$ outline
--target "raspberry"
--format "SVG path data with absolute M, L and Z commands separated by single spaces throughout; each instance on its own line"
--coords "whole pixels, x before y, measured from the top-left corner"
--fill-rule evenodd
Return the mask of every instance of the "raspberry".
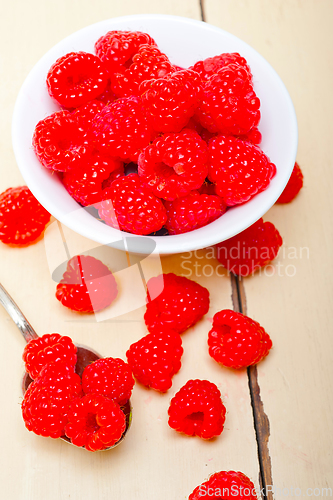
M 196 323 L 208 312 L 209 306 L 209 294 L 208 290 L 197 283 L 185 277 L 175 275 L 174 273 L 160 275 L 150 279 L 147 283 L 148 292 L 147 297 L 147 305 L 144 320 L 150 333 L 158 333 L 171 330 L 180 333 L 185 331 Z
M 90 451 L 104 450 L 116 444 L 120 439 L 126 428 L 126 419 L 124 414 L 117 403 L 99 394 L 89 394 L 73 401 L 68 417 L 69 421 L 65 428 L 66 436 L 71 439 L 72 444 L 80 447 L 84 447 Z
M 91 149 L 85 142 L 85 133 L 79 128 L 75 119 L 71 113 L 67 111 L 59 111 L 38 122 L 34 132 L 32 143 L 35 152 L 39 160 L 46 168 L 63 172 L 78 167 L 91 153 Z
M 132 161 L 136 162 L 140 153 L 149 143 L 153 137 L 153 133 L 148 124 L 147 120 L 144 115 L 142 104 L 140 99 L 136 97 L 120 98 L 106 107 L 96 116 L 93 126 L 93 130 L 97 147 L 111 156 L 118 157 L 125 161 Z
M 114 93 L 111 86 L 111 80 L 110 77 L 107 81 L 107 85 L 103 93 L 97 96 L 97 100 L 107 105 L 108 105 L 114 101 L 118 98 Z
M 245 58 L 244 58 L 238 53 L 225 53 L 212 57 L 207 58 L 202 61 L 198 61 L 195 65 L 189 68 L 199 73 L 203 81 L 208 81 L 211 76 L 215 74 L 221 69 L 230 64 L 234 64 L 243 68 L 248 74 L 248 80 L 251 81 L 252 80 L 252 76 L 250 68 Z
M 255 145 L 259 145 L 260 144 L 262 140 L 262 136 L 260 132 L 257 127 L 252 128 L 247 134 L 239 136 L 238 138 L 244 141 L 245 141 L 249 142 Z
M 59 334 L 56 333 L 52 334 L 45 334 L 41 337 L 29 341 L 24 350 L 23 355 L 23 360 L 25 363 L 25 367 L 32 379 L 36 379 L 46 364 L 57 362 L 62 362 L 66 364 L 74 370 L 77 359 L 76 353 L 77 349 L 70 338 L 67 336 L 62 336 Z
M 110 31 L 103 36 L 99 38 L 95 44 L 96 55 L 102 60 L 110 73 L 112 74 L 122 68 L 127 68 L 132 64 L 134 56 L 139 50 L 142 45 L 149 45 L 156 46 L 155 42 L 148 34 L 137 31 Z
M 185 196 L 193 189 L 198 189 L 203 183 L 208 171 L 207 166 L 208 153 L 206 144 L 194 130 L 185 129 L 179 133 L 166 134 L 158 138 L 140 154 L 138 162 L 138 171 L 141 178 L 150 188 L 156 196 L 169 200 L 173 200 L 178 197 Z
M 67 264 L 67 268 L 60 283 L 57 286 L 56 293 L 56 297 L 65 307 L 83 313 L 88 313 L 101 310 L 109 306 L 115 299 L 118 293 L 116 281 L 111 271 L 101 261 L 90 256 L 78 255 L 70 259 Z
M 107 84 L 107 74 L 105 69 L 99 58 L 92 54 L 84 52 L 71 52 L 58 59 L 51 67 L 47 75 L 46 81 L 49 94 L 52 97 L 62 106 L 69 108 L 76 108 L 94 99 L 103 92 Z
M 168 218 L 165 226 L 168 230 L 169 234 L 179 234 L 188 232 L 197 229 L 206 225 L 220 217 L 226 210 L 226 206 L 222 198 L 212 195 L 201 194 L 197 191 L 193 191 L 185 197 L 174 200 L 171 202 L 165 202 Z
M 208 335 L 209 355 L 216 361 L 224 366 L 238 369 L 250 366 L 259 363 L 268 353 L 272 346 L 272 342 L 269 336 L 264 329 L 259 323 L 244 315 L 230 310 L 222 310 L 214 315 L 213 322 L 213 326 Z
M 228 206 L 232 206 L 238 204 L 246 202 L 256 194 L 266 189 L 276 172 L 276 167 L 258 147 L 230 136 L 218 136 L 210 141 L 209 146 L 208 177 L 210 181 L 216 183 L 216 193 L 223 198 Z
M 142 101 L 146 111 L 146 114 L 154 130 L 158 132 L 180 132 L 185 126 L 199 105 L 199 99 L 201 96 L 201 84 L 198 74 L 190 70 L 183 70 L 166 75 L 163 79 L 149 80 L 143 82 L 140 87 L 140 92 L 142 96 Z
M 210 439 L 221 434 L 224 426 L 226 409 L 222 402 L 220 392 L 216 385 L 206 380 L 200 380 L 189 380 L 176 394 L 172 399 L 170 405 L 168 412 L 169 418 L 169 426 L 177 431 L 190 436 L 198 436 L 204 439 Z
M 251 480 L 246 475 L 241 472 L 231 471 L 220 471 L 211 475 L 207 481 L 196 487 L 189 497 L 189 500 L 199 500 L 205 498 L 209 495 L 209 498 L 219 500 L 223 499 L 226 500 L 232 499 L 236 496 L 238 500 L 257 500 L 257 496 L 255 492 L 255 487 Z
M 231 272 L 240 276 L 247 276 L 254 273 L 259 269 L 271 261 L 277 256 L 279 249 L 283 243 L 283 241 L 278 231 L 272 223 L 266 222 L 261 218 L 247 229 L 235 236 L 227 240 L 216 245 L 216 253 L 217 258 L 222 265 Z
M 124 167 L 121 161 L 100 153 L 94 151 L 89 159 L 87 159 L 86 164 L 75 170 L 64 173 L 62 180 L 64 185 L 71 196 L 79 203 L 84 206 L 92 205 L 105 199 L 106 188 L 110 187 L 110 177 L 113 181 L 115 179 L 114 175 L 116 171 L 116 177 L 124 174 Z
M 203 87 L 202 99 L 198 108 L 196 115 L 203 127 L 214 133 L 217 132 L 223 134 L 240 135 L 248 133 L 252 128 L 258 125 L 260 118 L 260 102 L 253 89 L 249 75 L 247 70 L 237 64 L 230 64 L 221 69 L 207 80 Z
M 147 235 L 162 228 L 167 218 L 165 208 L 161 200 L 154 196 L 148 188 L 142 184 L 138 175 L 133 173 L 113 181 L 110 187 L 107 191 L 106 199 L 99 204 L 99 217 L 112 227 L 135 234 L 143 235 Z
M 165 392 L 172 386 L 172 377 L 181 369 L 181 358 L 183 351 L 181 338 L 178 333 L 171 331 L 161 333 L 151 333 L 144 337 L 136 343 L 132 344 L 126 354 L 128 362 L 136 379 L 142 384 L 161 392 Z
M 109 398 L 121 405 L 123 405 L 130 399 L 134 383 L 131 369 L 129 365 L 119 358 L 110 358 L 99 359 L 86 367 L 83 372 L 82 377 L 82 386 L 84 394 L 92 394 L 90 393 L 101 394 Z
M 296 162 L 293 169 L 291 176 L 284 190 L 278 199 L 276 203 L 281 204 L 288 203 L 292 201 L 297 195 L 303 186 L 303 175 L 301 170 L 297 162 Z
M 21 186 L 14 188 L 9 188 L 0 194 L 0 241 L 6 244 L 17 245 L 27 245 L 37 240 L 44 230 L 50 219 L 50 215 L 37 200 L 26 186 Z
M 86 104 L 76 109 L 72 114 L 73 119 L 76 121 L 80 129 L 85 132 L 90 128 L 95 117 L 99 112 L 101 112 L 105 105 L 104 103 L 98 100 L 92 100 Z
M 132 59 L 132 64 L 127 68 L 123 67 L 121 72 L 114 73 L 113 78 L 112 88 L 115 94 L 121 97 L 129 96 L 133 95 L 140 96 L 139 87 L 143 81 L 148 80 L 162 78 L 170 73 L 175 72 L 174 68 L 165 54 L 161 53 L 157 47 L 150 45 L 142 45 Z
M 37 379 L 29 385 L 24 397 L 22 404 L 22 413 L 25 424 L 28 430 L 45 437 L 59 438 L 63 435 L 71 402 L 75 398 L 80 397 L 82 393 L 80 377 L 74 373 L 73 368 L 64 363 L 59 362 L 46 365 L 41 371 Z

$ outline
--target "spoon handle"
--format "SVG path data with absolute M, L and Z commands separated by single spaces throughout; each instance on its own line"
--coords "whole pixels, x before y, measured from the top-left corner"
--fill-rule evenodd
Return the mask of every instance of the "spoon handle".
M 11 318 L 19 329 L 21 333 L 27 342 L 31 340 L 39 337 L 31 325 L 25 317 L 17 305 L 8 293 L 0 283 L 0 303 L 8 313 Z

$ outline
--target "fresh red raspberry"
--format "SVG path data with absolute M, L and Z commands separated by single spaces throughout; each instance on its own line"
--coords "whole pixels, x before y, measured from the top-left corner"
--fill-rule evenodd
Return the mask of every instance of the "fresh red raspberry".
M 208 175 L 209 180 L 216 184 L 216 193 L 223 198 L 228 206 L 244 203 L 260 192 L 264 191 L 268 186 L 272 178 L 276 172 L 276 167 L 262 151 L 260 148 L 231 136 L 218 136 L 210 141 L 209 146 Z
M 176 133 L 166 134 L 158 138 L 141 153 L 138 162 L 138 172 L 143 182 L 148 185 L 154 194 L 159 197 L 168 200 L 173 200 L 176 198 L 187 195 L 191 190 L 198 189 L 203 183 L 208 171 L 207 167 L 208 153 L 206 144 L 194 130 L 184 129 L 181 133 Z
M 105 105 L 109 105 L 110 104 L 118 98 L 114 93 L 112 89 L 111 83 L 111 79 L 109 78 L 108 77 L 107 84 L 107 85 L 104 91 L 104 92 L 96 97 L 97 100 L 105 104 Z
M 72 114 L 73 119 L 76 121 L 80 129 L 85 133 L 92 125 L 93 121 L 97 114 L 99 114 L 105 106 L 105 104 L 99 100 L 93 100 L 83 105 L 73 111 Z
M 143 81 L 148 80 L 162 78 L 168 74 L 175 72 L 173 65 L 170 62 L 167 56 L 160 51 L 157 47 L 150 45 L 142 45 L 132 59 L 132 64 L 128 67 L 123 67 L 121 71 L 114 73 L 112 83 L 112 88 L 115 94 L 121 97 L 136 95 L 136 96 L 140 96 L 139 86 Z
M 261 218 L 247 229 L 233 237 L 216 245 L 216 257 L 223 266 L 231 272 L 240 276 L 249 276 L 271 261 L 277 256 L 279 249 L 282 245 L 283 241 L 278 231 L 272 223 L 266 222 Z
M 174 273 L 160 275 L 152 278 L 147 283 L 148 292 L 147 295 L 147 305 L 144 320 L 150 333 L 158 333 L 171 330 L 180 333 L 185 331 L 196 323 L 208 312 L 209 306 L 209 293 L 206 288 L 191 280 L 185 277 L 175 275 Z
M 206 225 L 220 217 L 226 210 L 226 205 L 221 197 L 212 195 L 201 194 L 197 191 L 193 191 L 183 198 L 179 198 L 171 202 L 165 202 L 168 218 L 165 226 L 170 234 L 180 234 L 195 230 Z
M 227 309 L 216 313 L 213 318 L 213 326 L 208 335 L 209 355 L 216 361 L 224 366 L 238 369 L 250 366 L 259 363 L 268 353 L 272 346 L 272 342 L 269 336 L 264 329 L 259 323 L 244 315 Z
M 196 115 L 203 127 L 214 133 L 217 132 L 223 134 L 240 135 L 248 133 L 252 128 L 258 125 L 260 118 L 260 101 L 253 89 L 247 70 L 236 64 L 229 64 L 210 77 L 203 86 L 202 99 L 198 108 Z
M 56 297 L 65 307 L 83 313 L 88 313 L 101 310 L 109 306 L 115 299 L 118 293 L 117 286 L 114 276 L 107 266 L 102 263 L 101 261 L 90 256 L 78 255 L 72 258 L 68 261 L 67 268 L 60 283 L 57 286 L 56 293 Z
M 76 108 L 94 99 L 103 92 L 107 84 L 107 73 L 100 59 L 94 55 L 84 52 L 71 52 L 58 59 L 51 67 L 48 73 L 46 82 L 49 94 L 52 97 L 62 106 L 69 108 Z
M 76 168 L 83 162 L 84 162 L 91 153 L 91 149 L 85 140 L 85 133 L 79 128 L 77 123 L 72 114 L 67 111 L 58 111 L 37 123 L 34 133 L 32 143 L 35 152 L 39 160 L 46 168 L 63 172 Z
M 62 362 L 66 364 L 74 370 L 77 358 L 76 354 L 77 350 L 71 339 L 67 336 L 62 336 L 59 334 L 56 333 L 52 334 L 45 334 L 37 339 L 30 340 L 26 346 L 23 353 L 23 360 L 25 363 L 25 367 L 32 379 L 36 379 L 46 364 L 57 362 Z
M 181 369 L 181 357 L 183 353 L 182 343 L 180 335 L 172 331 L 168 331 L 161 333 L 150 333 L 137 342 L 131 345 L 126 354 L 128 362 L 136 379 L 142 384 L 161 392 L 166 392 L 172 385 L 172 377 Z
M 64 429 L 67 422 L 70 405 L 73 399 L 80 397 L 82 393 L 81 382 L 80 376 L 74 373 L 73 368 L 64 363 L 58 362 L 49 364 L 44 367 L 35 381 L 30 384 L 25 394 L 22 404 L 22 413 L 25 424 L 28 430 L 45 437 L 59 438 L 64 435 Z
M 15 245 L 27 245 L 36 241 L 43 232 L 50 219 L 50 215 L 37 200 L 26 186 L 19 186 L 21 187 L 9 188 L 0 194 L 0 241 L 6 244 Z
M 134 234 L 143 235 L 147 235 L 156 231 L 162 228 L 167 219 L 166 210 L 161 200 L 155 196 L 141 181 L 138 175 L 133 173 L 115 180 L 107 191 L 105 200 L 99 204 L 99 217 L 112 227 Z
M 252 79 L 252 75 L 251 70 L 245 58 L 244 58 L 238 53 L 223 53 L 213 57 L 206 58 L 205 60 L 199 61 L 193 66 L 189 68 L 199 73 L 203 81 L 208 81 L 210 77 L 217 73 L 221 69 L 230 64 L 234 64 L 239 66 L 245 70 L 248 74 L 248 80 L 251 81 Z
M 149 143 L 153 137 L 153 133 L 144 114 L 141 99 L 133 96 L 119 99 L 108 105 L 97 115 L 94 121 L 93 128 L 97 148 L 112 156 L 120 158 L 125 161 L 132 161 L 137 162 L 139 154 Z
M 238 138 L 241 140 L 249 142 L 255 145 L 259 145 L 261 143 L 262 139 L 262 135 L 257 127 L 252 128 L 247 134 L 239 136 Z
M 99 359 L 88 366 L 84 369 L 82 376 L 82 386 L 84 394 L 89 394 L 93 393 L 97 394 L 101 394 L 113 400 L 122 406 L 130 399 L 134 383 L 131 369 L 129 365 L 119 358 L 113 358 L 112 357 Z
M 297 162 L 296 162 L 293 169 L 291 176 L 284 190 L 278 199 L 276 203 L 282 204 L 291 202 L 297 195 L 303 186 L 303 174 Z
M 198 436 L 204 439 L 210 439 L 221 434 L 224 426 L 226 409 L 221 399 L 221 393 L 215 384 L 205 380 L 200 380 L 189 380 L 176 394 L 172 399 L 170 405 L 168 412 L 169 418 L 169 426 L 177 431 L 190 436 Z
M 114 180 L 118 177 L 124 174 L 124 168 L 123 163 L 119 160 L 98 152 L 94 151 L 89 160 L 87 159 L 86 164 L 72 171 L 65 172 L 62 179 L 64 185 L 71 196 L 79 203 L 84 206 L 92 205 L 105 199 L 107 189 L 111 184 L 110 180 Z
M 222 499 L 227 500 L 236 498 L 239 500 L 257 500 L 257 496 L 255 491 L 255 487 L 251 480 L 246 475 L 241 472 L 231 471 L 220 471 L 211 475 L 207 481 L 196 487 L 189 497 L 189 500 L 197 500 L 210 498 L 211 499 L 221 500 Z
M 117 403 L 99 394 L 89 394 L 73 401 L 68 417 L 68 422 L 65 428 L 66 435 L 75 446 L 84 447 L 89 451 L 93 451 L 104 450 L 116 444 L 122 436 L 126 428 L 126 417 Z
M 202 91 L 200 77 L 194 71 L 188 70 L 183 70 L 166 75 L 166 77 L 155 80 L 146 80 L 140 86 L 140 92 L 142 96 L 142 101 L 145 108 L 146 114 L 153 129 L 158 132 L 180 132 L 186 125 L 198 106 Z
M 137 31 L 110 31 L 98 39 L 95 45 L 96 54 L 104 63 L 110 73 L 112 74 L 122 68 L 127 68 L 132 64 L 134 56 L 139 50 L 142 45 L 149 45 L 156 46 L 155 42 L 148 34 Z

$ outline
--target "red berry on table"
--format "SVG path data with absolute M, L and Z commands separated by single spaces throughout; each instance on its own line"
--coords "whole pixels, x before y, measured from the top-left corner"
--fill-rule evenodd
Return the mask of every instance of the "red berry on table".
M 71 403 L 74 399 L 81 396 L 82 392 L 80 376 L 75 373 L 73 368 L 64 363 L 58 362 L 49 364 L 44 367 L 35 381 L 30 384 L 24 396 L 22 404 L 22 415 L 26 426 L 28 430 L 45 437 L 59 438 L 64 435 L 64 429 L 68 421 L 68 414 Z
M 248 228 L 237 235 L 216 245 L 216 257 L 223 266 L 231 272 L 240 276 L 248 276 L 254 273 L 274 259 L 283 243 L 282 238 L 278 231 L 272 223 L 266 222 L 261 218 Z
M 112 273 L 107 266 L 100 261 L 91 256 L 79 255 L 73 257 L 68 261 L 67 268 L 62 279 L 57 286 L 56 293 L 56 297 L 64 306 L 77 312 L 88 313 L 101 310 L 109 306 L 115 299 L 118 293 L 116 281 Z
M 143 82 L 140 87 L 140 91 L 144 108 L 149 121 L 154 130 L 158 132 L 180 132 L 187 123 L 198 107 L 201 94 L 201 81 L 199 75 L 195 72 L 191 70 L 183 70 L 166 75 L 163 79 L 149 80 Z
M 293 169 L 291 176 L 284 190 L 278 199 L 276 203 L 281 204 L 288 203 L 292 201 L 297 195 L 303 186 L 303 174 L 297 162 L 296 162 Z
M 251 199 L 256 194 L 265 190 L 276 172 L 276 167 L 260 149 L 260 148 L 248 142 L 243 141 L 231 136 L 218 136 L 210 141 L 209 146 L 208 175 L 209 180 L 216 184 L 216 193 L 223 198 L 228 206 L 244 203 Z
M 170 405 L 168 412 L 169 418 L 169 426 L 177 431 L 190 436 L 197 436 L 206 439 L 211 439 L 221 434 L 224 426 L 226 409 L 221 399 L 221 393 L 215 384 L 205 380 L 189 380 L 176 394 L 172 399 Z
M 168 200 L 173 200 L 179 197 L 186 196 L 191 191 L 199 188 L 203 183 L 208 173 L 207 164 L 208 156 L 207 145 L 194 130 L 184 129 L 182 132 L 166 134 L 158 138 L 150 145 L 146 147 L 139 157 L 138 164 L 138 172 L 141 179 L 152 191 L 156 196 Z
M 25 368 L 33 380 L 34 378 L 35 380 L 42 370 L 48 363 L 61 362 L 66 364 L 74 370 L 77 359 L 76 353 L 77 349 L 71 339 L 67 336 L 62 336 L 59 334 L 55 333 L 53 334 L 45 334 L 41 337 L 29 341 L 26 346 L 23 353 L 23 360 L 25 363 Z
M 0 241 L 6 244 L 17 245 L 27 245 L 37 240 L 43 232 L 50 219 L 50 215 L 32 194 L 30 190 L 25 186 L 19 186 L 21 187 L 9 188 L 0 194 Z
M 257 500 L 257 496 L 255 492 L 255 487 L 253 483 L 246 475 L 241 472 L 231 471 L 220 471 L 211 475 L 207 481 L 196 487 L 189 497 L 189 500 L 197 500 L 209 498 L 219 500 L 223 499 L 226 500 L 237 498 L 239 500 Z
M 75 446 L 84 447 L 89 451 L 96 451 L 106 449 L 116 444 L 122 436 L 126 428 L 126 417 L 117 403 L 99 394 L 89 394 L 73 401 L 68 417 L 68 422 L 65 428 L 65 434 Z
M 137 381 L 146 386 L 161 392 L 165 392 L 172 386 L 172 377 L 181 369 L 181 358 L 183 351 L 181 338 L 178 333 L 170 331 L 161 333 L 150 333 L 137 342 L 131 345 L 126 354 L 128 362 Z
M 174 273 L 160 275 L 152 278 L 147 283 L 147 304 L 144 319 L 148 330 L 152 333 L 156 333 L 172 331 L 182 333 L 196 323 L 208 312 L 209 306 L 209 293 L 207 289 L 192 280 L 185 277 L 175 275 Z
M 214 315 L 213 322 L 213 326 L 208 335 L 209 355 L 216 361 L 224 366 L 238 369 L 250 366 L 259 363 L 269 352 L 272 346 L 272 342 L 269 336 L 264 329 L 259 323 L 244 315 L 230 310 L 222 310 Z
M 38 122 L 34 132 L 32 143 L 35 152 L 39 160 L 46 168 L 62 172 L 77 168 L 90 156 L 92 148 L 86 142 L 85 132 L 79 127 L 72 113 L 65 111 L 59 111 Z
M 207 81 L 212 76 L 218 72 L 221 69 L 230 64 L 234 64 L 239 66 L 243 68 L 248 74 L 248 79 L 251 83 L 252 77 L 250 68 L 245 58 L 244 58 L 238 53 L 222 53 L 222 54 L 212 57 L 207 58 L 194 64 L 190 69 L 196 71 L 201 77 L 203 81 Z
M 82 387 L 85 394 L 95 393 L 96 394 L 101 394 L 113 400 L 122 406 L 130 399 L 134 383 L 131 369 L 129 365 L 119 358 L 113 358 L 112 357 L 99 359 L 92 363 L 85 368 L 82 375 Z
M 154 195 L 149 188 L 142 183 L 138 175 L 133 173 L 113 181 L 105 196 L 105 200 L 99 204 L 99 217 L 112 227 L 134 234 L 143 235 L 147 235 L 156 231 L 162 228 L 167 219 L 166 210 L 161 200 Z
M 188 195 L 170 202 L 165 202 L 168 218 L 165 226 L 170 234 L 180 234 L 195 230 L 208 224 L 220 217 L 226 210 L 226 205 L 221 197 L 213 195 L 201 194 L 197 191 L 191 191 Z
M 107 73 L 105 68 L 100 59 L 94 55 L 84 52 L 71 52 L 58 59 L 51 67 L 48 73 L 46 82 L 49 94 L 52 97 L 62 106 L 69 108 L 76 108 L 85 104 L 94 99 L 103 92 L 107 84 Z

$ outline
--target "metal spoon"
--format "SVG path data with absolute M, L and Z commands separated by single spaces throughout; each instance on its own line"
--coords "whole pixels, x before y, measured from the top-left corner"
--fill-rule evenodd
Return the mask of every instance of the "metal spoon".
M 22 312 L 12 298 L 0 283 L 0 303 L 5 309 L 20 331 L 27 343 L 31 340 L 39 338 L 37 334 Z M 81 378 L 84 368 L 101 357 L 101 356 L 91 349 L 81 345 L 76 345 L 77 349 L 77 362 L 75 367 L 75 371 Z M 132 409 L 129 401 L 121 408 L 126 417 L 126 428 L 120 440 L 114 445 L 106 449 L 108 450 L 114 448 L 122 442 L 130 426 L 132 418 Z M 24 395 L 28 387 L 33 381 L 28 373 L 25 371 L 22 382 L 22 391 Z M 60 439 L 62 439 L 70 444 L 72 444 L 70 440 L 65 435 Z

